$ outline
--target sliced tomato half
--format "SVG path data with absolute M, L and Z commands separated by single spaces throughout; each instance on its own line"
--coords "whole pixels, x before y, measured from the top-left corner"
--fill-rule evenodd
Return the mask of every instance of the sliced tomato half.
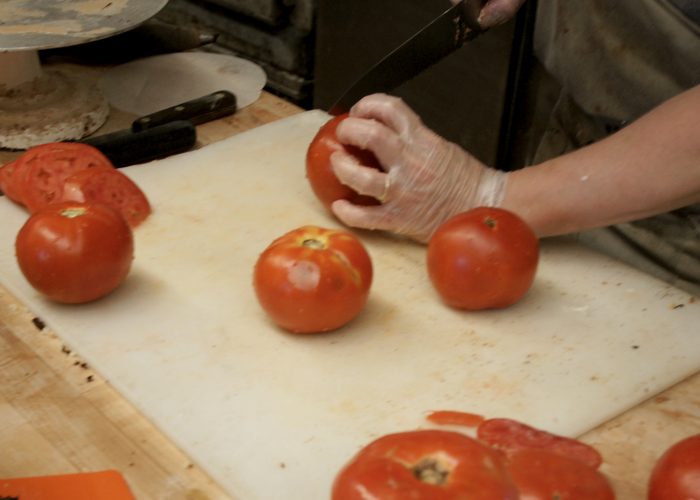
M 20 182 L 18 182 L 19 172 L 17 169 L 17 162 L 13 161 L 0 167 L 0 189 L 8 198 L 16 203 L 23 204 L 22 195 L 22 191 L 20 187 Z
M 477 429 L 477 435 L 478 439 L 494 448 L 501 450 L 508 456 L 521 449 L 545 449 L 557 454 L 578 460 L 593 468 L 598 468 L 602 463 L 602 458 L 599 452 L 591 446 L 578 440 L 550 433 L 530 426 L 514 420 L 503 418 L 488 419 L 481 423 Z
M 99 203 L 107 205 L 121 213 L 132 228 L 142 223 L 151 214 L 151 206 L 146 196 L 136 183 L 125 174 L 115 168 L 105 167 L 98 167 L 78 171 L 66 179 L 63 187 L 62 200 L 69 201 L 91 203 Z
M 43 144 L 29 149 L 16 160 L 16 168 L 21 171 L 21 179 L 19 187 L 22 193 L 21 199 L 31 212 L 35 212 L 49 204 L 61 200 L 65 180 L 76 172 L 95 167 L 105 167 L 114 168 L 110 160 L 94 147 L 83 143 L 63 142 L 56 142 Z

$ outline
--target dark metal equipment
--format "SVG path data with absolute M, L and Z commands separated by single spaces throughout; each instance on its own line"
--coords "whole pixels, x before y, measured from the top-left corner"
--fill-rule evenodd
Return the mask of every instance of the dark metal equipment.
M 167 6 L 159 13 L 158 18 L 172 24 L 198 28 L 216 33 L 216 41 L 206 46 L 206 50 L 232 54 L 253 61 L 261 66 L 267 74 L 267 89 L 305 107 L 310 105 L 312 98 L 313 66 L 315 27 L 315 0 L 170 0 Z

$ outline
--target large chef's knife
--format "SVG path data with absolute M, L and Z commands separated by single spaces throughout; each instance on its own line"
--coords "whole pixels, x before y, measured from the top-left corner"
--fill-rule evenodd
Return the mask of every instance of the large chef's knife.
M 346 91 L 329 109 L 330 114 L 336 115 L 346 112 L 362 97 L 377 92 L 388 92 L 409 80 L 459 48 L 466 42 L 473 39 L 483 32 L 477 20 L 482 6 L 486 0 L 462 0 L 447 10 L 382 59 L 350 87 Z
M 235 95 L 225 90 L 221 90 L 141 117 L 133 121 L 131 128 L 105 134 L 84 138 L 76 142 L 88 144 L 98 149 L 118 168 L 150 161 L 187 151 L 196 144 L 196 125 L 232 114 L 237 111 L 237 100 Z M 0 197 L 5 194 L 0 190 Z
M 237 103 L 235 95 L 225 89 L 161 110 L 134 120 L 132 128 L 84 139 L 80 141 L 94 146 L 109 158 L 116 168 L 149 161 L 184 152 L 192 148 L 196 142 L 196 130 L 193 126 L 232 114 L 236 111 Z
M 176 120 L 151 128 L 139 131 L 127 129 L 84 139 L 78 141 L 90 145 L 101 151 L 111 162 L 117 168 L 143 163 L 162 158 L 187 151 L 196 144 L 196 128 L 189 120 Z

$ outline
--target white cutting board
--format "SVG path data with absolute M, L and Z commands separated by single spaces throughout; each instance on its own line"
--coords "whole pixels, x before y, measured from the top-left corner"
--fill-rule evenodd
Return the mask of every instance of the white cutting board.
M 449 409 L 516 418 L 558 433 L 577 436 L 700 369 L 700 304 L 680 291 L 563 239 L 543 243 L 541 263 L 533 288 L 521 302 L 506 310 L 472 313 L 457 312 L 442 305 L 429 284 L 424 265 L 425 247 L 379 234 L 359 232 L 374 261 L 375 279 L 366 311 L 340 332 L 314 336 L 293 336 L 274 327 L 259 308 L 251 286 L 252 269 L 259 253 L 278 235 L 303 224 L 338 226 L 313 196 L 304 175 L 304 154 L 311 138 L 328 116 L 317 110 L 287 118 L 196 151 L 125 170 L 148 194 L 156 212 L 136 233 L 136 258 L 132 273 L 122 287 L 106 299 L 84 306 L 60 306 L 43 301 L 24 281 L 14 260 L 13 241 L 27 213 L 0 198 L 0 276 L 3 283 L 234 496 L 242 500 L 326 499 L 336 472 L 361 446 L 382 434 L 427 426 L 424 417 L 428 410 Z

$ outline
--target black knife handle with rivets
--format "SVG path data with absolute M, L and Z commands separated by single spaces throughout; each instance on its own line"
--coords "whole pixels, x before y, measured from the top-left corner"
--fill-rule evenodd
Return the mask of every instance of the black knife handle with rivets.
M 221 90 L 202 97 L 191 100 L 156 112 L 136 119 L 132 124 L 132 130 L 136 132 L 165 124 L 173 121 L 182 120 L 187 120 L 196 125 L 232 114 L 237 110 L 237 101 L 234 94 L 225 90 Z

